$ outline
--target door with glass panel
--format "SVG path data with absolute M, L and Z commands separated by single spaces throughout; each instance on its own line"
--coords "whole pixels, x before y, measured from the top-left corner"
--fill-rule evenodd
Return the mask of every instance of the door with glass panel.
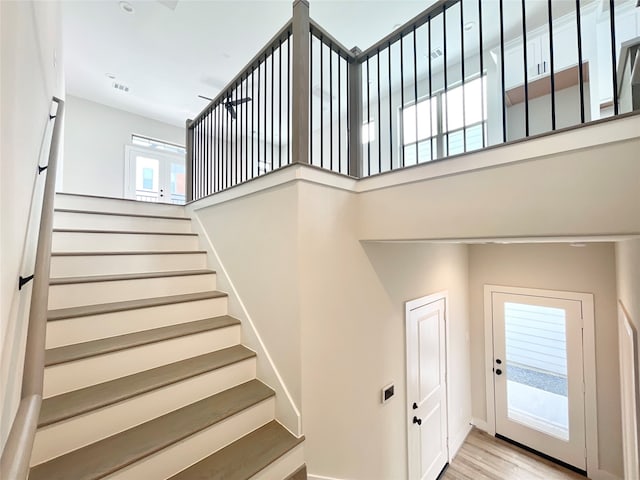
M 147 148 L 135 146 L 127 146 L 127 162 L 125 184 L 125 197 L 141 201 L 180 204 L 185 204 L 185 158 L 181 155 L 155 151 Z
M 492 296 L 494 360 L 495 421 L 496 433 L 564 462 L 581 470 L 586 470 L 585 447 L 585 416 L 583 381 L 582 308 L 581 301 L 559 297 L 504 293 L 493 291 Z

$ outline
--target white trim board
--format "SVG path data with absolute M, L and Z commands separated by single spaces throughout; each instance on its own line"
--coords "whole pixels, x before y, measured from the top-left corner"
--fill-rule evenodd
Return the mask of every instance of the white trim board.
M 493 376 L 491 368 L 493 364 L 493 328 L 492 293 L 498 292 L 525 295 L 557 297 L 582 302 L 583 324 L 583 366 L 585 390 L 585 411 L 587 474 L 593 480 L 611 480 L 615 477 L 600 469 L 598 450 L 596 372 L 595 347 L 595 323 L 593 294 L 493 285 L 484 285 L 484 320 L 485 342 L 485 376 L 487 415 L 487 432 L 495 436 L 495 422 Z
M 349 480 L 347 479 L 342 479 L 335 477 L 324 476 L 320 475 L 308 474 L 307 477 L 308 480 Z
M 298 438 L 303 435 L 301 414 L 278 369 L 248 311 L 215 248 L 212 241 L 200 219 L 197 211 L 190 209 L 193 221 L 194 230 L 198 233 L 205 239 L 207 252 L 212 255 L 217 264 L 215 269 L 218 277 L 224 276 L 231 288 L 231 292 L 227 292 L 229 296 L 233 296 L 237 301 L 242 311 L 242 315 L 246 322 L 242 322 L 243 328 L 248 326 L 254 334 L 264 357 L 267 361 L 270 368 L 274 375 L 285 398 L 290 411 L 296 420 L 296 424 L 295 429 L 281 418 L 276 419 L 295 436 Z M 275 385 L 269 385 L 273 388 Z

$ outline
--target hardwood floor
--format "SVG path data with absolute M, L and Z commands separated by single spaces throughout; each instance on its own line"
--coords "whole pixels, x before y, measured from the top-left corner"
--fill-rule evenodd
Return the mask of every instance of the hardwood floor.
M 440 478 L 445 480 L 585 480 L 586 477 L 580 475 L 502 440 L 498 439 L 476 429 L 473 429 L 448 468 Z

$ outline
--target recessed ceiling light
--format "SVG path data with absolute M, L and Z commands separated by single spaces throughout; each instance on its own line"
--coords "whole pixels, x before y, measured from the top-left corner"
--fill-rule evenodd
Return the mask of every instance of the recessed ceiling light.
M 119 1 L 119 5 L 122 11 L 128 14 L 134 14 L 135 10 L 133 6 L 128 2 L 124 1 Z
M 464 29 L 466 31 L 468 31 L 475 27 L 475 22 L 471 21 L 470 21 L 466 23 L 465 22 Z
M 106 73 L 105 76 L 110 79 L 115 81 L 116 75 L 112 73 Z

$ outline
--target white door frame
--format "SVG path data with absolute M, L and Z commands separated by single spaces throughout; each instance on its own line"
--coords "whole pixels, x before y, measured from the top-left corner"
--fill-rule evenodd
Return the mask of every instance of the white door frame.
M 170 162 L 182 158 L 181 154 L 173 154 L 170 152 L 162 152 L 155 149 L 139 145 L 126 144 L 125 147 L 124 170 L 124 186 L 123 190 L 125 199 L 136 199 L 136 193 L 135 182 L 136 178 L 135 163 L 132 159 L 132 153 L 143 153 L 152 158 L 157 158 L 161 160 L 161 169 L 162 167 L 162 163 L 166 161 Z M 171 193 L 168 189 L 168 194 L 167 198 L 171 198 Z M 159 202 L 162 203 L 171 203 L 170 202 Z
M 496 435 L 495 420 L 495 401 L 493 365 L 494 361 L 493 326 L 493 316 L 492 293 L 501 293 L 562 298 L 579 301 L 582 305 L 583 327 L 583 367 L 585 392 L 584 396 L 585 414 L 586 461 L 588 477 L 594 479 L 598 478 L 598 471 L 602 475 L 607 475 L 599 470 L 597 416 L 597 401 L 596 378 L 594 303 L 593 294 L 561 291 L 491 285 L 484 285 L 485 376 L 487 431 L 492 435 Z
M 408 364 L 410 360 L 409 356 L 408 345 L 409 341 L 408 337 L 409 333 L 408 320 L 412 310 L 439 300 L 444 300 L 445 304 L 444 320 L 445 324 L 445 360 L 446 402 L 445 406 L 446 410 L 446 419 L 445 426 L 447 430 L 446 440 L 447 460 L 450 463 L 452 459 L 452 450 L 450 447 L 449 423 L 450 397 L 449 376 L 450 354 L 450 331 L 448 290 L 436 293 L 405 302 L 405 351 L 406 355 L 405 366 L 405 392 L 406 400 L 405 404 L 406 408 L 405 415 L 406 419 L 407 451 L 407 471 L 409 471 L 411 459 L 411 450 L 409 446 L 412 422 L 411 422 L 412 414 L 409 405 L 409 373 Z

